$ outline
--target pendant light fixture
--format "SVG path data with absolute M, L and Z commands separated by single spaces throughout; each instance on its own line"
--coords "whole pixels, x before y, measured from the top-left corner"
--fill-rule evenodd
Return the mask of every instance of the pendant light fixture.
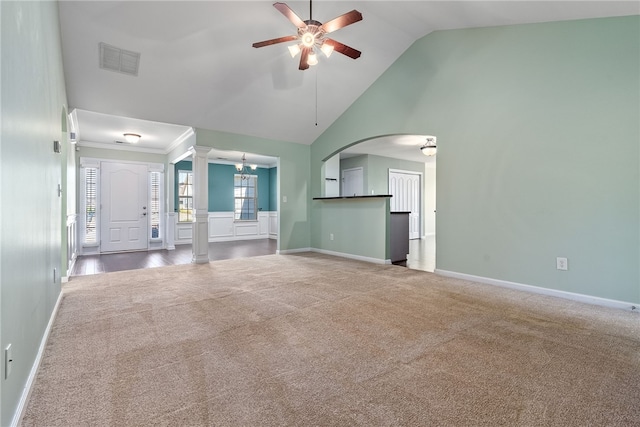
M 426 136 L 426 141 L 424 145 L 420 147 L 420 149 L 424 155 L 429 156 L 433 156 L 435 155 L 437 151 L 436 142 L 437 138 L 434 136 Z
M 249 165 L 246 164 L 246 156 L 244 152 L 242 158 L 242 163 L 239 163 L 235 165 L 236 169 L 240 174 L 240 176 L 242 180 L 246 180 L 251 171 L 255 171 L 257 169 L 257 165 L 253 164 Z

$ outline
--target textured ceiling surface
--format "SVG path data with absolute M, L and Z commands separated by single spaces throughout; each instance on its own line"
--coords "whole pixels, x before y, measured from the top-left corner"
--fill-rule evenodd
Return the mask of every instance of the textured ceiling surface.
M 413 42 L 435 30 L 465 28 L 636 14 L 640 11 L 637 1 L 317 1 L 313 3 L 313 19 L 323 22 L 356 8 L 363 14 L 363 20 L 333 33 L 331 37 L 361 51 L 362 55 L 357 61 L 336 53 L 329 58 L 320 57 L 319 64 L 305 71 L 298 71 L 298 60 L 290 57 L 286 43 L 257 49 L 251 46 L 253 42 L 294 34 L 296 28 L 267 1 L 60 1 L 59 5 L 66 84 L 70 109 L 78 109 L 79 140 L 113 145 L 118 136 L 145 121 L 160 124 L 154 134 L 153 127 L 145 128 L 143 138 L 150 147 L 164 152 L 191 126 L 305 144 L 310 144 L 348 108 Z M 137 77 L 99 68 L 99 46 L 101 42 L 126 50 L 141 53 Z M 286 1 L 302 19 L 309 19 L 309 3 L 305 1 Z M 100 121 L 108 115 L 117 119 Z

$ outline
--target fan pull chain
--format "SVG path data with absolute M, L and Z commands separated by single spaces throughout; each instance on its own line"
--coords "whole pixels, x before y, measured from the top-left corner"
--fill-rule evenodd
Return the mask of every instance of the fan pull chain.
M 318 72 L 316 67 L 315 74 L 315 124 L 316 128 L 318 124 L 318 84 L 317 74 Z

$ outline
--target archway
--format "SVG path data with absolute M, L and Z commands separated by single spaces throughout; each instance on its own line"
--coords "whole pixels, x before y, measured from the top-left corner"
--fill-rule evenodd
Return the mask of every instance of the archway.
M 392 194 L 401 190 L 397 183 L 405 187 L 403 194 L 395 194 L 396 200 L 392 199 L 391 210 L 411 210 L 413 218 L 410 249 L 406 265 L 411 268 L 431 271 L 435 271 L 435 252 L 436 156 L 425 156 L 419 148 L 425 144 L 426 135 L 410 134 L 389 134 L 365 138 L 348 144 L 324 159 L 321 169 L 321 183 L 323 196 L 342 196 L 346 195 L 342 189 L 343 171 L 363 168 L 363 188 L 360 194 L 372 195 L 379 194 Z M 407 208 L 412 203 L 406 199 L 413 197 L 417 207 Z M 417 192 L 412 186 L 419 186 Z M 413 190 L 412 196 L 407 189 Z

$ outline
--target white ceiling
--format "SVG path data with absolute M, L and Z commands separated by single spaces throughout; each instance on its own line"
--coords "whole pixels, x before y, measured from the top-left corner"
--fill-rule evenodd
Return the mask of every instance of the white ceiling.
M 633 1 L 314 1 L 312 18 L 324 22 L 355 8 L 362 13 L 364 20 L 334 32 L 331 37 L 363 52 L 357 61 L 336 53 L 305 72 L 297 70 L 298 60 L 288 56 L 287 43 L 254 49 L 251 43 L 295 33 L 295 27 L 267 1 L 60 1 L 59 5 L 67 94 L 70 108 L 76 109 L 79 143 L 113 146 L 125 131 L 143 135 L 137 147 L 166 153 L 193 126 L 309 145 L 362 94 L 414 41 L 435 30 L 477 27 L 639 14 L 640 3 Z M 138 77 L 99 69 L 99 42 L 141 53 Z M 285 1 L 303 19 L 309 19 L 308 1 Z M 396 139 L 370 142 L 397 157 L 403 145 L 389 149 Z

